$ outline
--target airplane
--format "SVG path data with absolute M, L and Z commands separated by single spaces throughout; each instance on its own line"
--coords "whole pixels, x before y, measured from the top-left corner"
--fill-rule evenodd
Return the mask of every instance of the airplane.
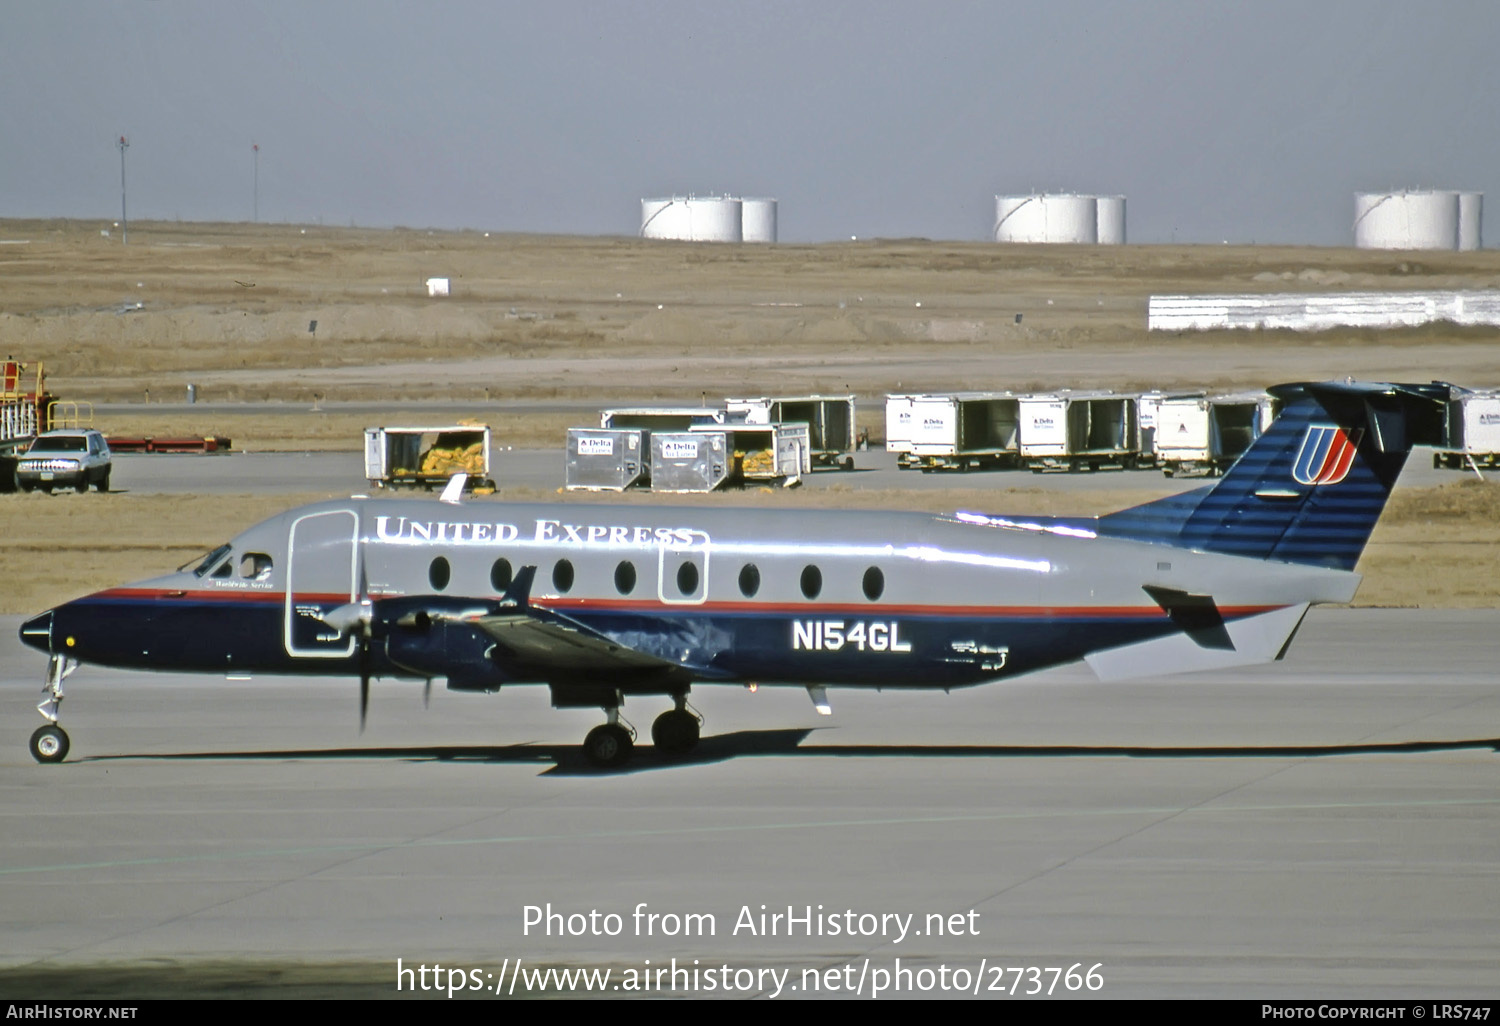
M 701 719 L 686 702 L 693 685 L 801 685 L 824 714 L 829 686 L 948 689 L 991 682 L 1082 659 L 1104 680 L 1237 666 L 1282 659 L 1311 604 L 1349 602 L 1361 579 L 1353 570 L 1413 444 L 1444 444 L 1450 385 L 1347 382 L 1276 385 L 1279 416 L 1217 483 L 1097 518 L 796 509 L 787 511 L 461 500 L 461 479 L 437 501 L 354 497 L 295 508 L 258 524 L 173 573 L 87 595 L 25 621 L 20 638 L 49 656 L 41 715 L 29 748 L 39 762 L 61 762 L 71 743 L 58 722 L 63 680 L 82 663 L 160 671 L 357 677 L 362 729 L 372 678 L 443 679 L 455 691 L 493 692 L 518 683 L 547 685 L 554 707 L 600 707 L 607 718 L 584 739 L 583 754 L 598 768 L 622 767 L 631 757 L 636 733 L 619 714 L 625 697 L 660 696 L 673 704 L 654 721 L 650 735 L 659 755 L 679 756 L 699 743 Z

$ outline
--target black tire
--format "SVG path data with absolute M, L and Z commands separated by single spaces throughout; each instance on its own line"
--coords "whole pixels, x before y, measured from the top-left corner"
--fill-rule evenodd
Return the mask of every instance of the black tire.
M 698 743 L 700 735 L 700 725 L 697 718 L 685 710 L 673 710 L 664 713 L 652 723 L 652 740 L 657 749 L 669 755 L 680 755 L 692 750 Z
M 82 494 L 87 492 L 89 487 L 89 481 L 87 473 L 82 473 L 74 483 L 74 488 L 77 493 Z
M 585 756 L 592 765 L 601 768 L 616 768 L 628 762 L 632 754 L 633 741 L 628 731 L 618 724 L 602 724 L 589 732 L 584 741 L 583 747 Z
M 855 469 L 855 464 L 853 456 L 844 457 L 842 464 L 842 469 L 846 471 L 851 471 Z
M 106 468 L 97 481 L 95 485 L 97 491 L 101 493 L 107 493 L 110 489 L 110 469 Z
M 16 490 L 23 493 L 30 493 L 36 485 L 32 482 L 23 480 L 18 472 L 14 477 L 14 482 Z
M 58 763 L 66 759 L 70 746 L 69 736 L 61 727 L 55 724 L 46 724 L 36 729 L 31 736 L 29 746 L 33 758 L 40 763 Z
M 37 486 L 44 494 L 51 495 L 54 486 L 50 483 L 42 483 Z

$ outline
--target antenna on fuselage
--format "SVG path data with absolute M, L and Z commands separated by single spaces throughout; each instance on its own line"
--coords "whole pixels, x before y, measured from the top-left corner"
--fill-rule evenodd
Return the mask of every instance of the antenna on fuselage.
M 440 502 L 457 505 L 462 503 L 462 494 L 466 485 L 469 475 L 463 472 L 452 475 L 439 498 Z

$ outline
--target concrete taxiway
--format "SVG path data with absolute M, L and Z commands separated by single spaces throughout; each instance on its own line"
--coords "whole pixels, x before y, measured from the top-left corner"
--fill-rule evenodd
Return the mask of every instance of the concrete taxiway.
M 606 991 L 646 968 L 714 969 L 735 996 L 869 993 L 880 982 L 906 997 L 965 991 L 998 998 L 1017 985 L 1067 992 L 1068 972 L 1096 971 L 1102 997 L 1446 999 L 1500 997 L 1500 754 L 1500 611 L 1315 610 L 1284 663 L 1244 670 L 1105 685 L 1078 667 L 952 694 L 832 691 L 834 715 L 819 718 L 800 689 L 698 688 L 692 698 L 706 716 L 703 745 L 688 760 L 664 762 L 645 744 L 624 772 L 590 771 L 577 745 L 599 713 L 550 710 L 544 688 L 513 688 L 489 697 L 434 691 L 425 710 L 419 682 L 376 682 L 366 731 L 359 733 L 353 680 L 172 678 L 84 667 L 68 681 L 62 718 L 75 747 L 64 765 L 35 765 L 26 750 L 45 660 L 17 641 L 15 616 L 0 622 L 0 997 L 155 994 L 164 967 L 174 973 L 165 993 L 201 993 L 228 968 L 261 994 L 313 980 L 344 981 L 338 993 L 397 996 L 396 963 L 464 970 L 461 983 L 503 988 L 522 965 L 610 968 Z M 699 977 L 665 977 L 662 995 L 723 996 Z M 645 733 L 662 702 L 632 699 L 623 710 Z

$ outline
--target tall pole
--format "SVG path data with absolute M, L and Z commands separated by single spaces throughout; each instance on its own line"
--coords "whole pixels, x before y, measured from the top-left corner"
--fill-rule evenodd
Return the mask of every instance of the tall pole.
M 126 187 L 125 164 L 125 153 L 129 145 L 127 138 L 122 135 L 119 139 L 118 145 L 121 156 L 122 209 L 122 244 L 128 244 L 128 219 L 126 213 Z
M 258 223 L 258 153 L 259 149 L 258 144 L 253 143 L 252 146 L 254 165 L 254 188 L 253 211 L 253 223 Z

